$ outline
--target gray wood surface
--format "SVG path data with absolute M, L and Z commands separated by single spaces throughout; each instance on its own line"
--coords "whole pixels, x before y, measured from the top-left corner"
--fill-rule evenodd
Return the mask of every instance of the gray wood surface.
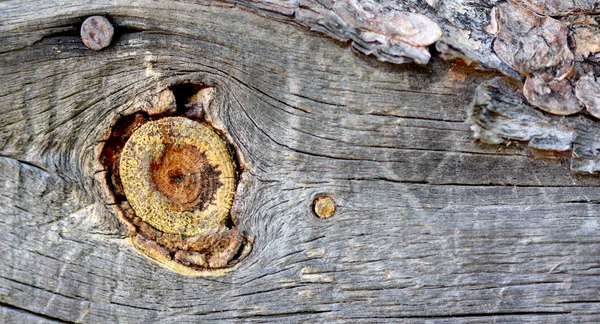
M 570 155 L 541 155 L 524 143 L 508 139 L 502 146 L 476 142 L 466 118 L 478 84 L 498 74 L 443 61 L 435 54 L 427 65 L 395 65 L 352 52 L 348 43 L 334 41 L 265 11 L 261 15 L 244 9 L 249 6 L 199 1 L 18 1 L 0 2 L 0 297 L 0 319 L 8 323 L 39 322 L 134 323 L 141 322 L 194 323 L 206 321 L 313 322 L 593 322 L 600 317 L 600 225 L 598 221 L 599 177 L 572 173 Z M 99 181 L 104 171 L 99 167 L 97 147 L 119 115 L 138 110 L 159 91 L 182 80 L 214 85 L 217 95 L 206 115 L 235 147 L 244 167 L 232 213 L 240 230 L 253 239 L 252 251 L 233 271 L 217 277 L 187 277 L 162 268 L 125 244 L 124 231 Z M 111 46 L 97 53 L 82 45 L 77 28 L 91 14 L 107 14 L 115 25 L 116 37 Z M 338 212 L 330 219 L 319 219 L 312 213 L 312 200 L 321 193 L 335 198 Z M 594 121 L 580 115 L 568 123 L 574 128 Z

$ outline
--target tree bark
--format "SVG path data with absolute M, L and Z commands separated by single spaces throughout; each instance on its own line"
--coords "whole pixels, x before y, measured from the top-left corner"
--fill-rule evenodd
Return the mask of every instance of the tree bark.
M 454 13 L 441 8 L 418 10 L 440 25 L 444 35 L 434 46 L 419 46 L 432 55 L 426 64 L 395 64 L 418 60 L 409 53 L 370 49 L 361 29 L 351 24 L 334 26 L 329 9 L 315 10 L 316 2 L 108 1 L 54 3 L 16 0 L 0 3 L 0 173 L 0 318 L 9 323 L 60 322 L 106 323 L 235 321 L 280 322 L 592 322 L 600 316 L 600 226 L 598 221 L 599 177 L 578 172 L 596 172 L 597 120 L 586 113 L 561 118 L 535 109 L 519 92 L 524 76 L 493 54 L 491 36 L 479 50 L 452 52 L 444 45 L 457 44 L 449 31 Z M 145 109 L 165 89 L 187 82 L 211 86 L 216 93 L 204 116 L 232 146 L 241 170 L 231 214 L 238 230 L 251 241 L 251 251 L 229 271 L 212 276 L 187 276 L 165 269 L 127 245 L 127 232 L 104 181 L 107 171 L 99 160 L 102 146 L 120 117 Z M 105 14 L 115 26 L 115 37 L 108 49 L 91 51 L 82 44 L 78 30 L 86 16 Z M 552 134 L 574 134 L 572 141 L 554 142 L 549 150 L 537 140 L 506 132 L 493 116 L 511 116 L 510 125 L 524 127 L 522 116 Z M 475 96 L 500 86 L 477 87 L 492 78 L 509 75 L 518 86 L 478 102 Z M 461 26 L 482 35 L 495 1 L 476 1 L 486 13 Z M 313 213 L 313 201 L 324 194 L 334 199 L 336 206 L 333 216 L 324 220 Z M 485 72 L 456 61 L 444 61 L 439 54 L 478 60 Z M 486 143 L 475 140 L 467 119 L 489 131 Z M 408 0 L 397 9 L 412 10 Z M 573 168 L 574 155 L 584 163 Z M 497 104 L 510 97 L 512 104 Z

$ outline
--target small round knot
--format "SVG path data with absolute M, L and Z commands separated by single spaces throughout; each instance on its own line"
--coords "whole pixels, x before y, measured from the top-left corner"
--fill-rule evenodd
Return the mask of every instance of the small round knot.
M 326 196 L 322 196 L 315 199 L 313 203 L 314 205 L 314 211 L 317 216 L 321 218 L 326 219 L 332 217 L 336 210 L 335 202 L 332 197 Z

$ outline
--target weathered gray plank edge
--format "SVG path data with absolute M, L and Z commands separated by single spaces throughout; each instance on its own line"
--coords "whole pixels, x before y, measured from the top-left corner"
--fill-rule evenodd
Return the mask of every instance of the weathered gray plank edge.
M 0 155 L 11 157 L 0 160 L 3 189 L 0 216 L 0 301 L 6 305 L 69 322 L 196 322 L 200 321 L 445 322 L 592 322 L 600 313 L 600 226 L 598 222 L 599 178 L 578 179 L 570 173 L 568 160 L 537 159 L 519 144 L 507 148 L 486 146 L 473 142 L 464 120 L 474 89 L 490 75 L 434 59 L 429 67 L 396 66 L 352 54 L 348 48 L 316 34 L 234 8 L 173 1 L 143 1 L 132 7 L 128 1 L 85 3 L 66 1 L 61 8 L 43 2 L 10 2 L 11 8 L 35 6 L 38 10 L 8 10 L 2 31 L 22 28 L 7 41 L 19 46 L 0 55 L 3 86 L 0 90 Z M 94 149 L 105 130 L 119 114 L 134 110 L 158 90 L 183 79 L 214 84 L 218 95 L 208 114 L 214 125 L 224 131 L 248 167 L 237 193 L 234 211 L 240 229 L 255 239 L 252 253 L 232 273 L 216 278 L 189 278 L 165 270 L 125 245 L 113 214 L 102 208 L 105 201 L 95 189 L 94 176 L 99 172 Z M 123 33 L 108 50 L 95 53 L 84 48 L 75 34 L 51 34 L 66 21 L 73 26 L 85 15 L 107 11 L 117 25 L 144 31 Z M 339 206 L 336 215 L 327 221 L 315 218 L 310 207 L 314 196 L 329 193 Z M 62 195 L 40 189 L 44 181 L 60 183 Z M 27 164 L 38 165 L 50 172 L 38 172 Z M 54 35 L 30 44 L 40 35 Z
M 33 313 L 25 309 L 13 307 L 12 305 L 0 304 L 0 317 L 7 323 L 37 323 L 41 324 L 52 323 L 66 323 L 66 322 L 55 319 L 43 314 L 39 314 Z

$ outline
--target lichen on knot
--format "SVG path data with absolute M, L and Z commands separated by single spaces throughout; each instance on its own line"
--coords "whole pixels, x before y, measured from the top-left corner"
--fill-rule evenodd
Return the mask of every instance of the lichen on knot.
M 207 232 L 224 222 L 228 216 L 235 191 L 235 171 L 233 162 L 224 142 L 208 125 L 181 117 L 169 117 L 149 122 L 135 131 L 125 145 L 120 158 L 119 171 L 125 195 L 136 215 L 155 228 L 165 233 L 191 236 Z

